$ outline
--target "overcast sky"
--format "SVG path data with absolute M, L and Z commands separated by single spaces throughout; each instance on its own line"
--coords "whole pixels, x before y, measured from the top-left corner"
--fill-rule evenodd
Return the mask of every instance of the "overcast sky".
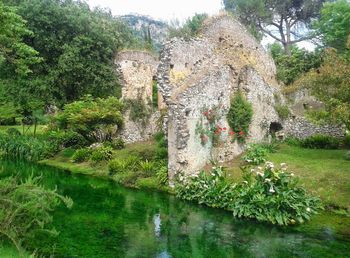
M 163 20 L 164 21 L 170 21 L 176 18 L 182 21 L 186 20 L 188 17 L 192 17 L 196 13 L 202 13 L 215 14 L 219 12 L 222 7 L 221 0 L 87 0 L 91 7 L 99 6 L 103 7 L 107 7 L 111 10 L 114 15 L 123 15 L 132 13 L 136 13 L 150 16 L 154 18 Z

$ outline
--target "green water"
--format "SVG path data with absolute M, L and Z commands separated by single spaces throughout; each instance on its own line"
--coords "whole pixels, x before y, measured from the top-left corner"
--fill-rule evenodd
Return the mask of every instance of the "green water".
M 74 205 L 71 211 L 61 206 L 54 214 L 54 226 L 60 233 L 57 238 L 43 237 L 31 244 L 33 248 L 39 248 L 45 257 L 53 253 L 55 257 L 86 257 L 90 258 L 99 257 L 157 257 L 161 258 L 172 257 L 207 257 L 211 258 L 230 257 L 350 257 L 350 239 L 340 238 L 327 229 L 312 234 L 300 233 L 293 229 L 285 229 L 249 221 L 234 220 L 229 212 L 212 209 L 178 200 L 172 196 L 159 193 L 127 189 L 107 181 L 81 176 L 77 176 L 44 166 L 18 162 L 0 161 L 0 170 L 10 173 L 21 171 L 22 175 L 34 174 L 43 176 L 43 184 L 49 187 L 57 186 L 60 193 L 71 197 L 74 201 Z

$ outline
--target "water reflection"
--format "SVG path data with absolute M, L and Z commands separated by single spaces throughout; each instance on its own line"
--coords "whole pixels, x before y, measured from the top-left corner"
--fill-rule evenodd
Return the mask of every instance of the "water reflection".
M 75 201 L 72 211 L 62 207 L 54 213 L 54 225 L 60 233 L 59 237 L 55 238 L 44 237 L 32 243 L 32 248 L 39 248 L 41 252 L 48 256 L 53 253 L 56 257 L 87 257 L 91 258 L 116 257 L 158 257 L 162 258 L 209 257 L 217 258 L 222 257 L 347 257 L 349 251 L 349 242 L 334 239 L 331 232 L 324 233 L 314 236 L 287 231 L 280 228 L 268 226 L 252 222 L 234 220 L 231 214 L 223 211 L 210 209 L 178 200 L 171 196 L 159 193 L 133 190 L 122 188 L 111 182 L 78 176 L 72 176 L 64 172 L 37 165 L 9 162 L 2 162 L 0 166 L 6 171 L 25 171 L 21 175 L 32 173 L 43 174 L 43 183 L 51 188 L 57 185 L 60 193 L 70 196 Z M 54 252 L 52 247 L 56 242 Z

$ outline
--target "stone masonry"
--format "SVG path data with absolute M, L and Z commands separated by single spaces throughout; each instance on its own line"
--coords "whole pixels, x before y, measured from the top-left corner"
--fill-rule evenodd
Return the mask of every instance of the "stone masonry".
M 168 107 L 168 122 L 167 126 L 169 159 L 169 176 L 171 183 L 179 171 L 189 174 L 196 173 L 211 160 L 228 161 L 243 152 L 245 146 L 231 141 L 230 137 L 226 134 L 221 135 L 220 145 L 215 147 L 210 143 L 203 145 L 196 133 L 197 124 L 201 121 L 203 109 L 221 106 L 222 115 L 218 123 L 222 127 L 229 127 L 226 119 L 226 115 L 229 109 L 231 99 L 239 89 L 252 105 L 254 111 L 253 120 L 250 127 L 250 138 L 247 142 L 260 142 L 268 133 L 270 123 L 280 121 L 274 108 L 275 102 L 275 95 L 279 95 L 279 99 L 283 99 L 280 93 L 279 86 L 275 79 L 276 68 L 272 59 L 239 22 L 224 14 L 209 19 L 206 21 L 199 37 L 188 41 L 180 39 L 174 39 L 164 45 L 158 70 L 158 78 L 159 88 Z
M 151 105 L 153 90 L 153 84 L 159 62 L 157 58 L 147 52 L 139 51 L 124 51 L 119 53 L 115 61 L 117 68 L 117 72 L 121 80 L 122 90 L 122 100 L 137 100 L 142 102 L 147 105 Z M 132 121 L 129 115 L 129 111 L 127 110 L 124 116 L 124 125 L 119 136 L 127 143 L 139 142 L 149 140 L 158 130 L 156 121 L 158 120 L 160 115 L 159 112 L 154 112 L 145 126 L 139 122 Z

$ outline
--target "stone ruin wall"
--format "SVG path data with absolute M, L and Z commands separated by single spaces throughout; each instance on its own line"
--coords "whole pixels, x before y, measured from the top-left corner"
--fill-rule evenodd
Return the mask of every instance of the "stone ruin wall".
M 253 38 L 249 36 L 242 25 L 226 15 L 221 15 L 207 21 L 201 34 L 198 38 L 188 41 L 175 39 L 165 44 L 158 70 L 158 76 L 159 88 L 168 107 L 168 130 L 169 170 L 170 182 L 174 179 L 177 172 L 181 171 L 187 174 L 196 173 L 211 160 L 228 161 L 243 152 L 245 146 L 231 141 L 227 133 L 222 134 L 219 146 L 214 148 L 209 142 L 203 146 L 196 132 L 196 127 L 202 117 L 203 108 L 210 108 L 216 106 L 222 106 L 222 116 L 218 123 L 222 127 L 230 128 L 225 118 L 230 106 L 230 100 L 239 89 L 253 106 L 254 112 L 253 119 L 250 129 L 250 138 L 247 142 L 259 142 L 268 134 L 270 122 L 280 121 L 274 108 L 275 102 L 275 95 L 281 95 L 275 77 L 275 67 L 272 60 Z
M 117 68 L 117 72 L 119 76 L 122 87 L 122 99 L 127 100 L 129 99 L 134 100 L 141 100 L 148 105 L 152 101 L 153 89 L 153 81 L 156 75 L 157 69 L 159 62 L 157 58 L 147 52 L 139 51 L 124 51 L 119 53 L 115 61 Z M 160 112 L 154 112 L 146 123 L 146 126 L 139 122 L 135 122 L 130 119 L 129 111 L 126 111 L 124 118 L 124 125 L 119 135 L 126 143 L 131 143 L 149 140 L 158 131 L 157 122 L 160 116 Z
M 318 133 L 340 136 L 344 134 L 343 128 L 334 126 L 315 126 L 296 113 L 293 108 L 299 106 L 305 96 L 298 97 L 297 104 L 291 105 L 292 116 L 285 121 L 280 120 L 274 106 L 286 103 L 275 77 L 276 69 L 272 59 L 239 22 L 226 15 L 220 15 L 209 19 L 205 22 L 199 37 L 187 41 L 180 39 L 174 39 L 164 44 L 160 61 L 149 53 L 140 51 L 125 51 L 119 54 L 115 61 L 122 86 L 122 99 L 136 99 L 140 98 L 147 103 L 152 97 L 152 86 L 155 75 L 158 82 L 158 110 L 166 110 L 165 122 L 163 128 L 167 134 L 169 159 L 169 178 L 172 183 L 177 172 L 181 171 L 188 175 L 196 173 L 212 160 L 224 162 L 229 161 L 243 152 L 246 145 L 231 141 L 227 132 L 220 135 L 220 145 L 214 147 L 209 143 L 202 145 L 199 137 L 196 133 L 196 127 L 203 117 L 203 109 L 208 109 L 220 105 L 222 114 L 218 124 L 222 127 L 230 128 L 225 118 L 230 106 L 231 99 L 239 90 L 253 106 L 253 116 L 249 131 L 250 138 L 245 143 L 254 143 L 263 141 L 270 133 L 270 124 L 275 123 L 282 124 L 284 135 L 302 138 Z M 159 130 L 157 123 L 160 117 L 160 112 L 155 112 L 145 126 L 130 120 L 128 113 L 125 114 L 125 124 L 120 135 L 127 143 L 149 140 Z
M 296 138 L 303 139 L 316 134 L 329 135 L 338 138 L 342 138 L 346 135 L 346 130 L 344 126 L 338 125 L 328 125 L 330 124 L 322 125 L 316 125 L 312 123 L 303 117 L 291 117 L 283 123 L 283 132 L 287 136 Z

